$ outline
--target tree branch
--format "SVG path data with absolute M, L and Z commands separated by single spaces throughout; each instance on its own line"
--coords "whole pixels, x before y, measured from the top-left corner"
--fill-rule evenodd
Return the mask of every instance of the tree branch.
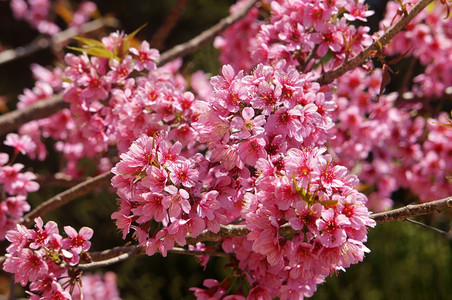
M 379 224 L 390 222 L 398 222 L 403 221 L 410 217 L 429 214 L 436 212 L 439 212 L 448 208 L 452 208 L 452 196 L 447 198 L 433 201 L 420 204 L 411 205 L 411 204 L 404 207 L 384 212 L 371 214 L 371 218 L 372 218 Z
M 369 215 L 379 224 L 390 222 L 398 222 L 403 221 L 410 217 L 429 214 L 442 211 L 448 208 L 452 208 L 452 196 L 447 198 L 420 204 L 412 205 L 408 205 L 404 207 L 384 212 Z M 105 266 L 136 256 L 145 254 L 145 246 L 130 245 L 132 246 L 123 246 L 114 248 L 100 252 L 92 252 L 90 255 L 93 260 L 93 263 L 82 265 L 82 269 Z M 206 230 L 195 238 L 187 237 L 186 242 L 192 245 L 196 244 L 197 242 L 214 241 L 229 237 L 245 236 L 250 232 L 245 225 L 227 225 L 221 227 L 219 233 L 214 233 Z M 285 224 L 280 227 L 279 232 L 281 236 L 289 235 L 295 232 L 289 224 Z M 206 252 L 189 250 L 185 250 L 182 254 L 203 255 L 209 255 L 210 252 Z M 176 248 L 176 250 L 167 252 L 181 253 L 182 249 Z M 217 254 L 223 252 L 214 252 L 219 256 L 229 256 L 229 254 Z
M 16 130 L 22 125 L 30 121 L 47 117 L 65 108 L 69 108 L 69 103 L 63 102 L 63 94 L 61 93 L 50 98 L 43 100 L 37 102 L 28 107 L 10 112 L 0 116 L 0 136 L 5 134 Z
M 198 48 L 214 38 L 216 36 L 230 26 L 245 16 L 248 12 L 259 0 L 250 0 L 241 10 L 236 13 L 229 16 L 221 20 L 217 24 L 210 28 L 204 31 L 200 34 L 192 39 L 182 44 L 178 45 L 167 51 L 163 53 L 160 57 L 158 64 L 162 65 L 176 58 L 181 56 L 185 56 L 193 52 Z
M 397 34 L 416 16 L 428 5 L 434 0 L 420 0 L 417 4 L 412 7 L 408 14 L 404 15 L 383 34 L 380 38 L 376 40 L 369 46 L 360 53 L 354 57 L 348 60 L 341 65 L 330 71 L 326 72 L 320 76 L 318 82 L 322 85 L 328 84 L 332 82 L 337 78 L 349 71 L 355 68 L 360 66 L 370 57 L 373 50 L 378 50 L 382 48 L 391 41 L 393 37 Z
M 96 188 L 109 184 L 113 174 L 109 171 L 95 177 L 88 179 L 65 191 L 61 193 L 56 195 L 48 200 L 42 203 L 34 209 L 29 213 L 25 215 L 23 220 L 22 225 L 29 227 L 33 224 L 34 218 L 39 217 L 43 217 L 49 213 L 75 199 L 88 193 Z
M 4 51 L 0 53 L 0 65 L 9 62 L 28 56 L 36 52 L 62 43 L 80 34 L 91 32 L 97 30 L 106 26 L 117 27 L 119 23 L 115 18 L 109 17 L 104 18 L 100 18 L 90 22 L 84 24 L 79 28 L 70 28 L 60 32 L 52 36 L 39 36 L 29 44 L 18 48 Z
M 374 219 L 378 224 L 403 221 L 410 217 L 424 215 L 442 211 L 452 207 L 452 196 L 447 198 L 420 204 L 410 205 L 400 208 L 384 212 L 371 214 L 370 217 Z M 145 254 L 145 246 L 129 245 L 117 247 L 99 252 L 92 252 L 90 255 L 93 261 L 92 263 L 80 265 L 82 269 L 107 266 L 124 260 L 136 256 Z M 206 230 L 196 238 L 186 237 L 187 244 L 195 244 L 202 241 L 215 241 L 229 237 L 246 236 L 249 232 L 245 225 L 227 225 L 221 227 L 219 233 L 214 233 Z M 294 231 L 288 223 L 280 227 L 279 234 L 283 236 L 294 233 Z M 209 255 L 211 252 L 207 252 L 192 250 L 185 250 L 183 254 L 202 255 Z M 96 182 L 94 181 L 101 176 L 112 175 L 105 173 L 86 181 Z M 183 251 L 179 248 L 177 248 L 173 251 L 168 252 L 180 253 Z M 0 265 L 5 259 L 5 257 L 0 257 Z M 223 256 L 223 254 L 214 253 L 218 256 Z

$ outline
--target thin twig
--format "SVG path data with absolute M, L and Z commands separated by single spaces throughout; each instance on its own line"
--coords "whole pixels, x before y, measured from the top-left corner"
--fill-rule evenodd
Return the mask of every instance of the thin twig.
M 43 217 L 49 213 L 75 199 L 88 193 L 96 188 L 101 187 L 108 184 L 113 176 L 113 174 L 109 171 L 104 173 L 92 178 L 88 179 L 65 191 L 61 193 L 56 195 L 48 200 L 42 203 L 34 209 L 29 213 L 25 215 L 22 224 L 27 227 L 31 226 L 35 217 Z
M 447 232 L 444 231 L 439 229 L 432 226 L 430 226 L 421 222 L 419 222 L 415 220 L 408 218 L 406 218 L 405 221 L 421 226 L 425 227 L 429 229 L 437 232 L 446 236 Z
M 0 53 L 0 65 L 9 62 L 28 56 L 38 51 L 55 46 L 69 40 L 74 37 L 80 34 L 91 32 L 97 30 L 106 26 L 117 27 L 118 25 L 118 21 L 110 16 L 105 18 L 100 18 L 90 22 L 84 24 L 79 28 L 70 28 L 60 32 L 52 36 L 39 36 L 29 44 L 18 48 L 4 51 Z
M 79 268 L 83 270 L 94 268 L 103 267 L 111 265 L 125 260 L 135 256 L 143 255 L 145 252 L 145 248 L 142 246 L 127 246 L 123 247 L 112 248 L 112 252 L 115 253 L 115 252 L 120 253 L 115 256 L 98 261 L 94 261 L 90 263 L 82 264 L 78 265 Z M 95 253 L 92 254 L 96 257 Z M 122 249 L 119 252 L 118 249 Z
M 391 41 L 393 37 L 397 34 L 416 16 L 427 6 L 434 0 L 420 0 L 417 4 L 412 7 L 408 14 L 404 15 L 383 34 L 380 38 L 376 40 L 369 46 L 357 55 L 343 63 L 343 64 L 330 71 L 323 73 L 317 81 L 322 85 L 329 84 L 342 75 L 351 70 L 362 65 L 371 55 L 372 51 L 379 50 Z
M 178 57 L 185 56 L 193 52 L 198 48 L 211 40 L 227 28 L 245 16 L 248 12 L 259 0 L 250 0 L 242 9 L 235 13 L 221 20 L 217 24 L 210 28 L 204 31 L 200 34 L 192 39 L 182 44 L 178 45 L 167 51 L 163 53 L 160 57 L 159 61 L 159 65 L 162 65 Z
M 144 246 L 132 245 L 126 245 L 128 246 L 123 246 L 115 247 L 111 249 L 103 250 L 104 251 L 94 252 L 90 253 L 90 256 L 93 261 L 94 262 L 106 260 L 111 259 L 118 256 L 122 256 L 127 253 L 130 257 L 133 253 L 134 256 L 141 255 L 145 254 L 145 248 Z
M 151 48 L 155 48 L 160 50 L 164 47 L 164 43 L 168 36 L 179 20 L 186 8 L 190 0 L 178 0 L 176 4 L 166 18 L 157 31 L 154 35 L 149 43 Z
M 37 102 L 28 107 L 10 112 L 0 116 L 0 136 L 5 134 L 16 130 L 22 125 L 30 121 L 44 118 L 49 116 L 65 108 L 69 108 L 69 103 L 64 102 L 63 99 L 62 92 L 50 98 L 43 100 Z

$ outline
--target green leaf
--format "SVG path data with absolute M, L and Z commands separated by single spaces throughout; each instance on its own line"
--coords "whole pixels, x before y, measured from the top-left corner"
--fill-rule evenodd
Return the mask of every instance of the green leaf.
M 105 46 L 102 42 L 98 41 L 98 40 L 81 37 L 74 37 L 74 39 L 83 43 L 87 45 L 86 46 L 90 47 L 105 48 Z
M 110 59 L 115 58 L 115 55 L 109 50 L 104 47 L 103 48 L 97 47 L 90 47 L 84 48 L 74 47 L 68 46 L 69 49 L 81 52 L 84 52 L 90 55 L 98 57 L 104 57 Z
M 117 56 L 119 57 L 123 57 L 128 51 L 130 47 L 130 43 L 138 32 L 146 26 L 147 26 L 147 23 L 146 23 L 140 27 L 133 32 L 127 35 L 123 40 L 118 50 Z

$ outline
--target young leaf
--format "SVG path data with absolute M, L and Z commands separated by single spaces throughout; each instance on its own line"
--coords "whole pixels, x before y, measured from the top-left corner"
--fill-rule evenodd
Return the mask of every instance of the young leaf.
M 128 51 L 130 47 L 130 44 L 133 39 L 138 32 L 146 26 L 147 26 L 147 23 L 146 23 L 140 27 L 133 32 L 127 35 L 123 40 L 117 52 L 117 56 L 119 57 L 123 57 Z
M 105 48 L 93 47 L 88 48 L 84 48 L 74 47 L 68 46 L 69 49 L 81 52 L 84 52 L 88 54 L 89 55 L 100 57 L 104 57 L 110 59 L 115 58 L 114 54 L 112 52 Z
M 74 37 L 74 39 L 80 42 L 85 44 L 82 48 L 78 47 L 74 47 L 68 46 L 69 49 L 86 53 L 93 56 L 109 58 L 109 59 L 116 58 L 113 52 L 107 49 L 103 43 L 97 40 L 81 37 Z

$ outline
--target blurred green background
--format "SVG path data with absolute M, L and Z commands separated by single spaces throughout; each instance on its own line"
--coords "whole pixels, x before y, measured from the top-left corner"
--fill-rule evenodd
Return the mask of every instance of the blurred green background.
M 444 235 L 423 227 L 408 223 L 382 224 L 370 231 L 367 245 L 372 251 L 363 262 L 333 276 L 320 286 L 312 299 L 450 299 L 452 292 L 452 242 L 451 235 Z M 194 299 L 189 287 L 201 287 L 204 278 L 216 278 L 220 280 L 228 272 L 224 268 L 225 260 L 217 258 L 212 258 L 205 273 L 193 257 L 170 254 L 166 258 L 156 255 L 152 257 L 138 257 L 107 268 L 118 273 L 118 285 L 123 299 Z M 110 218 L 111 213 L 117 208 L 115 195 L 106 191 L 101 191 L 82 198 L 62 208 L 45 220 L 56 220 L 61 226 L 70 225 L 76 228 L 87 226 L 95 228 L 92 250 L 97 251 L 125 244 Z M 104 0 L 96 2 L 102 15 L 112 12 L 120 21 L 122 29 L 126 32 L 131 32 L 145 23 L 149 24 L 137 35 L 141 39 L 150 39 L 177 1 Z M 187 40 L 216 23 L 220 19 L 228 15 L 228 8 L 235 1 L 219 0 L 192 0 L 167 41 L 163 50 Z M 33 83 L 29 66 L 33 62 L 45 65 L 55 64 L 55 56 L 49 51 L 40 51 L 32 56 L 0 66 L 0 96 L 6 96 L 8 101 L 7 105 L 10 110 L 14 108 L 17 96 L 25 87 L 31 88 Z M 27 24 L 11 18 L 8 2 L 0 2 L 0 43 L 6 48 L 13 48 L 26 44 L 38 35 Z M 217 59 L 218 52 L 210 44 L 200 48 L 197 52 L 186 58 L 185 71 L 189 73 L 199 69 L 215 74 L 221 66 Z M 65 189 L 60 187 L 47 187 L 30 196 L 33 207 Z M 445 230 L 450 227 L 451 213 L 447 212 L 438 217 L 426 217 L 419 220 Z M 34 169 L 50 173 L 57 170 L 55 152 L 45 162 L 33 162 Z M 0 296 L 8 286 L 7 276 L 3 273 L 0 277 Z M 18 287 L 18 296 L 23 295 L 23 291 Z M 107 269 L 93 271 L 105 272 Z M 0 151 L 5 150 L 0 145 Z

